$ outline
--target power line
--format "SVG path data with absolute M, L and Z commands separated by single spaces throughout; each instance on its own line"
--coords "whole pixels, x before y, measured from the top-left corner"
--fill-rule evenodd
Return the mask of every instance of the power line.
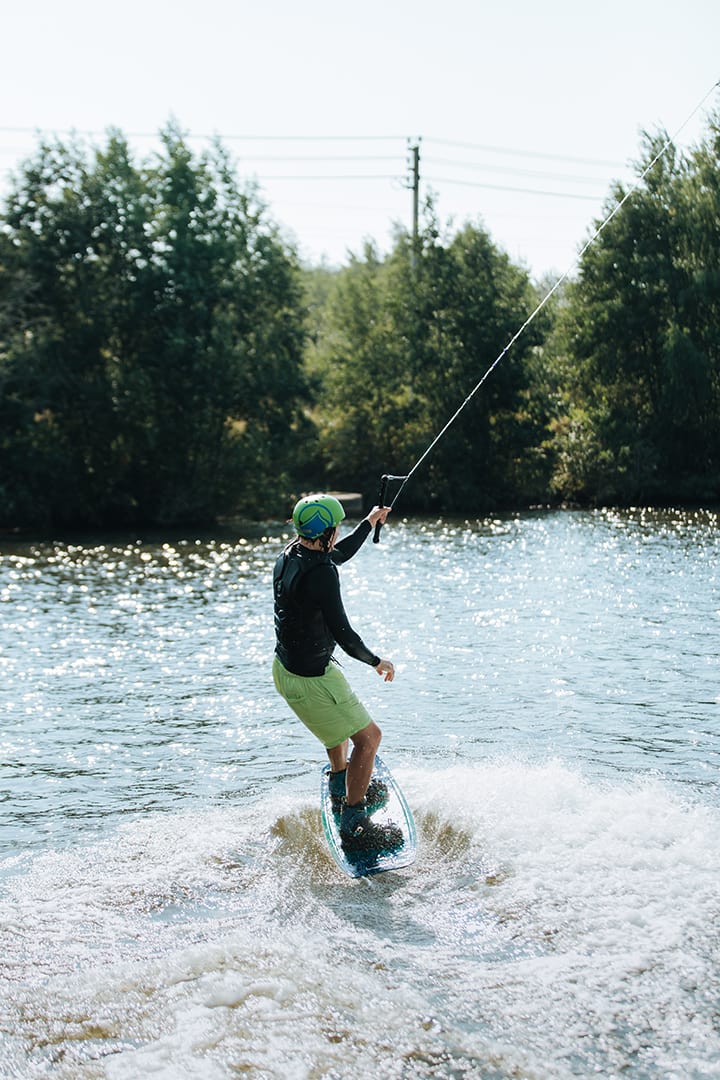
M 622 168 L 626 167 L 615 161 L 550 153 L 541 151 L 531 151 L 514 148 L 502 147 L 436 138 L 430 136 L 426 138 L 425 142 L 435 142 L 442 145 L 475 150 L 497 154 L 504 154 L 549 160 L 565 161 L 580 164 L 588 164 L 612 168 Z
M 455 159 L 425 157 L 424 160 L 433 164 L 446 165 L 456 168 L 477 171 L 497 173 L 505 173 L 524 176 L 565 181 L 568 180 L 574 183 L 598 183 L 598 176 L 591 177 L 566 173 L 553 173 L 537 170 L 517 168 L 504 165 L 495 165 L 477 162 L 466 162 Z
M 400 145 L 397 154 L 383 153 L 379 144 L 402 144 L 403 157 L 421 142 L 401 135 L 279 134 L 217 133 L 212 135 L 181 131 L 181 137 L 189 141 L 235 142 L 236 168 L 260 186 L 274 185 L 370 183 L 410 187 L 417 205 L 419 182 L 419 161 L 414 181 L 408 184 L 400 165 Z M 515 164 L 465 159 L 450 157 L 425 158 L 426 162 L 458 171 L 475 174 L 473 179 L 441 174 L 422 177 L 426 182 L 447 187 L 451 186 L 568 201 L 599 202 L 604 196 L 556 189 L 554 183 L 537 189 L 516 182 L 525 178 L 556 181 L 561 188 L 575 184 L 602 183 L 602 177 L 575 176 L 566 171 L 553 173 L 523 167 Z M 447 139 L 429 139 L 430 144 L 486 154 L 506 155 L 511 159 L 542 159 L 550 162 L 580 164 L 604 167 L 615 163 L 586 158 L 486 145 Z M 33 136 L 37 138 L 59 138 L 65 135 L 79 138 L 110 137 L 114 129 L 97 130 L 57 129 L 51 132 L 27 127 L 0 126 L 0 158 L 8 153 L 2 149 L 3 136 Z M 315 165 L 311 172 L 299 170 L 265 172 L 265 165 Z M 121 132 L 120 136 L 129 140 L 151 138 L 158 141 L 163 132 Z M 371 171 L 331 169 L 326 170 L 322 166 L 351 165 L 365 162 Z M 398 162 L 398 172 L 373 171 L 372 165 Z M 515 183 L 494 183 L 482 176 L 502 174 Z M 367 147 L 368 152 L 360 152 L 360 146 Z M 276 147 L 287 151 L 274 153 Z
M 306 161 L 321 162 L 326 161 L 330 162 L 343 161 L 397 161 L 397 155 L 279 155 L 256 154 L 245 154 L 241 160 L 248 161 L 299 162 Z
M 220 139 L 238 141 L 279 142 L 329 142 L 406 141 L 407 135 L 351 135 L 329 134 L 314 135 L 304 134 L 259 134 L 180 132 L 184 137 L 209 140 Z M 56 128 L 51 131 L 47 129 L 26 127 L 0 126 L 0 133 L 39 135 L 47 134 L 62 135 L 106 136 L 114 127 L 111 125 L 105 130 L 69 128 Z M 162 131 L 144 132 L 123 132 L 127 138 L 158 138 Z
M 266 172 L 261 168 L 252 170 L 254 179 L 259 183 L 312 183 L 381 182 L 392 183 L 401 180 L 400 173 L 352 172 Z M 365 162 L 369 164 L 397 161 L 399 155 L 377 154 L 314 154 L 310 153 L 286 154 L 244 153 L 237 164 L 240 169 L 250 169 L 254 163 L 336 164 Z M 518 168 L 512 166 L 430 157 L 427 162 L 480 173 L 504 173 L 509 177 L 536 177 L 540 179 L 554 179 L 566 183 L 598 183 L 597 179 Z M 515 184 L 497 184 L 481 180 L 465 180 L 457 177 L 431 176 L 424 178 L 433 183 L 554 198 L 568 198 L 596 202 L 601 196 L 591 196 L 560 190 L 535 189 Z M 395 136 L 348 136 L 332 135 L 318 136 L 302 135 L 288 136 L 270 135 L 266 136 L 224 135 L 217 138 L 248 142 L 301 142 L 306 145 L 314 141 L 340 143 L 368 142 L 374 140 L 400 140 Z M 32 129 L 1 126 L 0 133 L 33 133 Z M 448 140 L 435 140 L 449 145 L 474 146 L 474 144 L 455 144 Z M 150 134 L 135 132 L 127 137 L 144 137 Z M 101 134 L 87 131 L 82 134 Z M 197 139 L 207 136 L 191 136 Z M 541 155 L 549 159 L 553 155 Z M 523 151 L 515 151 L 516 156 Z
M 286 174 L 273 175 L 269 174 L 255 174 L 255 179 L 262 182 L 269 181 L 342 181 L 346 180 L 355 181 L 371 180 L 376 181 L 392 181 L 398 179 L 398 174 L 364 174 L 300 174 L 296 175 Z
M 423 177 L 426 181 L 431 183 L 446 184 L 497 191 L 508 192 L 515 194 L 527 194 L 545 197 L 549 197 L 597 202 L 604 195 L 590 195 L 577 192 L 551 191 L 500 184 L 494 184 L 477 181 L 467 181 L 455 178 L 445 177 Z
M 387 134 L 363 135 L 322 134 L 318 135 L 298 134 L 201 133 L 188 132 L 184 134 L 186 138 L 208 140 L 221 140 L 237 142 L 293 142 L 306 143 L 407 142 L 408 136 Z M 431 137 L 423 138 L 423 142 L 489 153 L 590 165 L 606 168 L 625 168 L 626 166 L 617 162 L 509 147 L 502 147 Z M 70 135 L 94 137 L 106 136 L 113 126 L 103 130 L 67 128 L 49 130 L 40 128 L 5 126 L 0 126 L 0 134 L 52 135 Z M 122 132 L 127 138 L 158 138 L 161 132 Z

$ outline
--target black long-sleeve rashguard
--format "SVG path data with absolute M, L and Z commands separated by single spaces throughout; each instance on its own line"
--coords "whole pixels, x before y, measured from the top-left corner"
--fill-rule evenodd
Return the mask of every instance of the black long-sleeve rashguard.
M 351 625 L 342 601 L 337 567 L 356 554 L 371 532 L 370 521 L 364 520 L 329 553 L 309 549 L 298 543 L 291 544 L 276 561 L 273 578 L 275 602 L 276 655 L 287 670 L 301 676 L 321 676 L 332 658 L 335 647 L 339 645 L 351 657 L 375 667 L 380 663 L 380 658 L 371 652 Z

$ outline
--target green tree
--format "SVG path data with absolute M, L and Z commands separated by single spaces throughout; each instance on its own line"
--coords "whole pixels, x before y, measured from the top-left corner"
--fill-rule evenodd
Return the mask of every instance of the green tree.
M 392 253 L 382 261 L 371 245 L 339 275 L 315 361 L 326 374 L 318 423 L 331 477 L 349 476 L 362 490 L 373 494 L 379 472 L 405 473 L 415 463 L 538 303 L 528 276 L 495 247 L 485 231 L 470 224 L 449 239 L 443 239 L 429 207 L 417 253 L 408 234 L 398 231 Z M 516 343 L 478 394 L 466 406 L 430 456 L 417 483 L 407 488 L 406 505 L 468 512 L 496 505 L 510 505 L 543 496 L 548 476 L 544 444 L 547 433 L 545 407 L 531 389 L 536 353 L 544 331 L 542 318 Z
M 645 179 L 585 253 L 577 282 L 572 285 L 553 346 L 565 374 L 566 408 L 556 423 L 557 466 L 553 484 L 564 497 L 596 502 L 655 502 L 716 498 L 719 490 L 718 433 L 719 412 L 717 335 L 711 329 L 718 314 L 718 274 L 720 202 L 717 132 L 714 141 L 685 159 L 672 147 L 662 154 Z M 644 171 L 668 140 L 661 134 L 646 140 L 644 158 L 638 169 Z M 626 191 L 617 185 L 613 197 L 623 199 Z
M 0 232 L 0 458 L 5 520 L 106 524 L 139 521 L 209 520 L 220 512 L 276 506 L 292 480 L 291 469 L 311 431 L 302 416 L 307 392 L 302 366 L 304 331 L 300 269 L 251 191 L 239 190 L 231 164 L 219 144 L 196 160 L 174 124 L 162 132 L 162 151 L 138 169 L 121 134 L 111 133 L 106 148 L 88 156 L 83 146 L 45 143 L 23 169 L 10 196 Z
M 330 293 L 324 319 L 310 355 L 310 362 L 318 390 L 316 417 L 327 478 L 330 485 L 355 486 L 367 493 L 376 493 L 379 463 L 401 459 L 403 448 L 401 438 L 409 394 L 406 378 L 407 343 L 398 329 L 391 302 L 393 267 L 379 258 L 373 244 L 367 244 L 362 258 L 352 256 L 348 266 L 337 275 Z
M 419 267 L 417 294 L 421 303 L 423 345 L 418 350 L 420 383 L 426 387 L 429 431 L 439 431 L 502 352 L 538 304 L 538 297 L 525 271 L 517 267 L 494 244 L 485 230 L 468 224 L 447 242 L 430 244 Z M 525 330 L 455 421 L 429 461 L 430 489 L 442 495 L 442 503 L 456 510 L 515 505 L 542 497 L 545 487 L 541 458 L 546 404 L 533 389 L 533 373 L 547 318 L 545 313 Z

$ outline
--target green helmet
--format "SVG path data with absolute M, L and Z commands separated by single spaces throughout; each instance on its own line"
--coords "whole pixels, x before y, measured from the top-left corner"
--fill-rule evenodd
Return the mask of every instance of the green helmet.
M 293 523 L 299 535 L 307 539 L 316 539 L 328 528 L 336 527 L 345 517 L 345 513 L 341 503 L 334 496 L 326 494 L 313 494 L 300 499 L 295 506 L 293 513 Z

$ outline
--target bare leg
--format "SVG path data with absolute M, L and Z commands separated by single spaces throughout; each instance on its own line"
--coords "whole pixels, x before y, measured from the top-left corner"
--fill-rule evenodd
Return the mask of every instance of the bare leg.
M 347 762 L 348 740 L 345 740 L 344 742 L 335 747 L 327 749 L 327 753 L 330 763 L 331 772 L 339 772 L 343 770 L 347 767 Z
M 353 744 L 353 752 L 347 767 L 346 782 L 346 801 L 348 805 L 353 806 L 361 802 L 365 795 L 372 775 L 376 753 L 381 741 L 382 735 L 381 730 L 372 720 L 371 723 L 351 737 Z

